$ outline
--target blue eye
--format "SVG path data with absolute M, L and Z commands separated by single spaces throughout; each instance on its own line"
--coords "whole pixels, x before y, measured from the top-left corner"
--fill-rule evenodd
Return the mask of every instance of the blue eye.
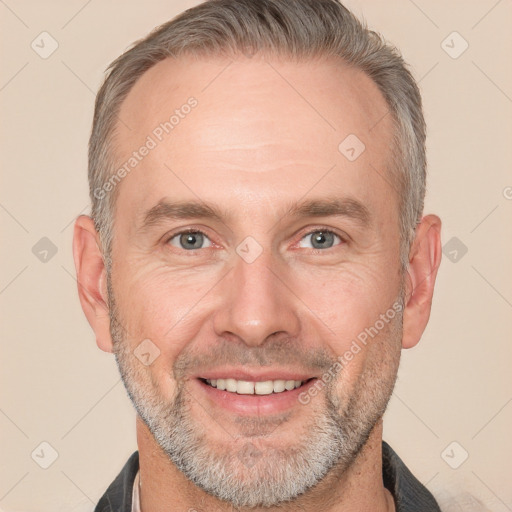
M 211 242 L 205 234 L 200 231 L 188 231 L 175 234 L 168 242 L 172 245 L 181 249 L 190 250 L 194 250 L 212 246 L 211 245 Z M 203 245 L 206 241 L 208 245 L 204 246 Z
M 336 239 L 340 242 L 342 241 L 340 237 L 333 232 L 328 230 L 316 230 L 309 233 L 301 240 L 300 247 L 304 247 L 316 249 L 328 249 L 333 246 Z M 307 244 L 306 246 L 302 245 L 302 241 L 306 240 L 310 239 L 311 241 L 309 247 Z
M 212 246 L 212 243 L 206 234 L 198 230 L 190 230 L 177 233 L 168 240 L 169 245 L 188 251 L 203 249 Z M 317 229 L 305 235 L 299 244 L 299 247 L 320 250 L 330 249 L 344 241 L 335 233 L 327 229 Z

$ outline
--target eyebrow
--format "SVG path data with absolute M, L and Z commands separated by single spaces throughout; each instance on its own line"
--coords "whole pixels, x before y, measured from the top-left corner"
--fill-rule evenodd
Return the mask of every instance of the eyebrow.
M 186 201 L 170 201 L 166 199 L 162 199 L 153 207 L 145 213 L 143 222 L 141 228 L 143 229 L 158 224 L 163 221 L 177 219 L 205 218 L 215 220 L 219 222 L 223 222 L 231 216 L 227 212 L 223 212 L 213 205 L 208 204 L 204 202 Z
M 360 201 L 351 197 L 337 198 L 331 198 L 306 201 L 293 206 L 287 211 L 287 215 L 294 217 L 318 217 L 339 216 L 346 217 L 355 221 L 363 227 L 370 226 L 371 216 L 369 209 Z
M 371 223 L 371 215 L 369 209 L 360 201 L 351 197 L 335 197 L 331 198 L 314 199 L 292 204 L 285 208 L 285 213 L 279 217 L 280 220 L 287 217 L 295 218 L 339 216 L 354 220 L 362 227 L 368 227 Z M 163 198 L 143 215 L 143 221 L 140 229 L 144 230 L 167 220 L 192 219 L 197 218 L 213 220 L 225 224 L 234 216 L 231 211 L 222 209 L 210 203 L 202 201 L 172 201 Z

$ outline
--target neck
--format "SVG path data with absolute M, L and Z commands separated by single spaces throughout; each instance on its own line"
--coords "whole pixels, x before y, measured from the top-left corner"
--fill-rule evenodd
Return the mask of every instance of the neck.
M 363 510 L 371 510 L 375 512 L 390 512 L 395 510 L 392 495 L 383 487 L 382 472 L 382 419 L 373 430 L 368 440 L 351 466 L 341 474 L 335 468 L 314 488 L 293 502 L 279 506 L 279 512 L 290 512 L 299 509 L 305 512 L 322 510 L 326 512 L 353 512 Z M 169 459 L 159 446 L 143 421 L 137 416 L 136 426 L 139 455 L 141 490 L 140 488 L 141 512 L 168 512 L 172 506 L 172 510 L 208 510 L 214 512 L 232 512 L 232 506 L 204 492 L 184 476 Z M 272 512 L 277 509 L 273 507 L 262 509 L 251 509 L 251 512 Z

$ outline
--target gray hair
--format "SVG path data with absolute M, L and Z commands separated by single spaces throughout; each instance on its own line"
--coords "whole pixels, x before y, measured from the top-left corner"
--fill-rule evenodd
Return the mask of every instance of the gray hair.
M 347 64 L 362 71 L 374 81 L 387 102 L 394 128 L 394 148 L 390 176 L 398 197 L 400 216 L 400 261 L 402 270 L 407 269 L 409 249 L 422 214 L 425 193 L 426 167 L 425 143 L 426 131 L 419 88 L 398 51 L 383 40 L 381 36 L 370 30 L 336 0 L 209 0 L 184 12 L 172 20 L 157 28 L 111 63 L 96 99 L 92 131 L 89 143 L 89 182 L 93 218 L 101 239 L 102 248 L 109 268 L 115 202 L 118 186 L 107 194 L 103 185 L 113 177 L 116 163 L 112 149 L 121 105 L 135 83 L 148 69 L 166 58 L 192 54 L 200 56 L 233 56 L 263 52 L 270 55 L 282 55 L 295 59 L 305 59 L 324 56 L 341 58 Z

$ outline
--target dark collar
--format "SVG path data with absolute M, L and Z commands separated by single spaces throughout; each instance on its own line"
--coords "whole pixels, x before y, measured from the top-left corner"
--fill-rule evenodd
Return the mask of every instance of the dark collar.
M 132 495 L 134 479 L 139 469 L 139 452 L 135 451 L 130 457 L 118 475 L 101 498 L 93 512 L 131 512 L 132 504 Z
M 417 480 L 394 451 L 384 440 L 382 444 L 383 466 L 383 479 L 384 485 L 391 493 L 395 499 L 396 512 L 441 512 L 437 502 L 427 488 Z
M 432 494 L 416 479 L 398 456 L 387 443 L 383 441 L 382 445 L 383 461 L 383 476 L 384 486 L 390 491 L 394 498 L 397 512 L 441 512 Z M 94 512 L 131 512 L 133 484 L 139 467 L 139 454 L 137 450 L 130 457 L 119 474 L 109 487 L 98 503 Z

